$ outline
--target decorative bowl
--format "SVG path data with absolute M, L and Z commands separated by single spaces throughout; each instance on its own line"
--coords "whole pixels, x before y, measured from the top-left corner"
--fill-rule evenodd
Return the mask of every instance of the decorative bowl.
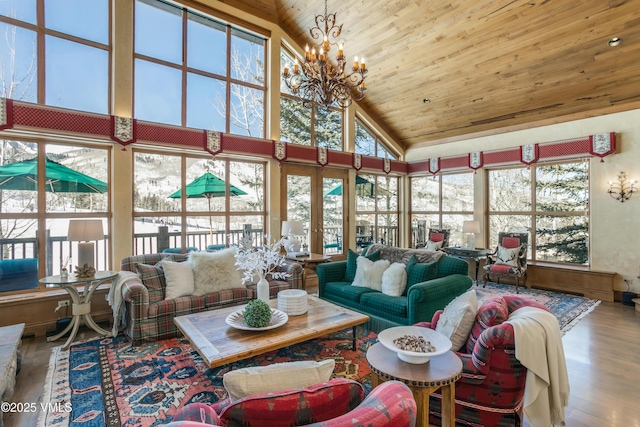
M 263 331 L 273 329 L 283 325 L 288 322 L 288 315 L 280 310 L 272 309 L 272 315 L 268 325 L 264 327 L 259 328 L 248 326 L 244 320 L 244 311 L 242 310 L 237 311 L 228 315 L 225 321 L 228 325 L 237 329 L 252 331 Z
M 430 358 L 436 356 L 443 354 L 450 350 L 452 345 L 451 340 L 439 332 L 428 328 L 413 326 L 400 326 L 386 329 L 380 332 L 378 336 L 378 341 L 387 348 L 397 354 L 399 359 L 405 362 L 413 364 L 423 364 L 429 362 Z M 435 351 L 427 353 L 402 350 L 394 343 L 395 339 L 406 335 L 421 336 L 435 347 Z
M 277 297 L 278 305 L 278 309 L 290 315 L 300 315 L 306 313 L 308 310 L 308 295 L 305 290 L 293 289 L 288 290 L 283 290 L 279 292 Z

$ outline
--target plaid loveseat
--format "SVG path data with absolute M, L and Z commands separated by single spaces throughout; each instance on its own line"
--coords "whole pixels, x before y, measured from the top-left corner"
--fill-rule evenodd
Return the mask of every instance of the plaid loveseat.
M 355 268 L 353 260 L 330 262 L 319 265 L 317 270 L 319 289 L 319 297 L 334 303 L 365 314 L 371 318 L 368 324 L 369 329 L 378 332 L 389 327 L 403 325 L 411 325 L 418 322 L 429 321 L 437 310 L 442 309 L 455 298 L 471 288 L 472 280 L 468 275 L 468 264 L 463 260 L 449 256 L 442 252 L 435 252 L 422 249 L 410 249 L 374 244 L 367 249 L 365 256 L 388 260 L 392 263 L 399 262 L 406 264 L 415 256 L 419 263 L 419 271 L 424 272 L 424 276 L 406 289 L 402 296 L 391 296 L 367 287 L 351 286 L 355 272 L 349 270 Z M 351 250 L 348 257 L 358 257 Z
M 126 281 L 122 286 L 122 297 L 125 304 L 124 333 L 135 346 L 145 341 L 153 341 L 177 336 L 179 331 L 173 321 L 174 317 L 228 306 L 244 304 L 257 297 L 256 285 L 241 285 L 237 288 L 210 293 L 200 296 L 191 295 L 165 300 L 165 284 L 163 269 L 155 264 L 164 259 L 180 262 L 188 259 L 188 254 L 145 254 L 122 258 L 120 270 L 137 273 L 139 280 Z M 281 289 L 300 289 L 302 285 L 302 265 L 291 262 L 280 267 L 290 274 L 286 281 L 268 279 L 270 283 L 270 295 L 273 299 Z
M 463 362 L 462 378 L 455 383 L 455 408 L 456 426 L 469 426 L 516 427 L 522 425 L 523 413 L 523 402 L 527 370 L 516 358 L 513 326 L 505 322 L 514 311 L 521 307 L 529 306 L 548 310 L 545 306 L 531 299 L 517 295 L 500 296 L 486 300 L 479 309 L 468 340 L 457 354 Z M 430 424 L 441 425 L 441 395 L 437 392 L 431 395 L 429 404 L 430 414 Z M 442 311 L 437 311 L 430 322 L 422 322 L 415 325 L 435 329 Z

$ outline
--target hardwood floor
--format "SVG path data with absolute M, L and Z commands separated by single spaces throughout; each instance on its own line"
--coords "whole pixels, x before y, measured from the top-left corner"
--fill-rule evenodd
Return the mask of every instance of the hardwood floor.
M 595 310 L 584 318 L 563 337 L 563 341 L 570 380 L 571 394 L 569 405 L 566 409 L 566 425 L 570 427 L 640 427 L 640 416 L 637 412 L 637 404 L 640 391 L 640 315 L 634 308 L 617 303 L 602 302 Z M 39 405 L 51 349 L 64 342 L 49 343 L 43 338 L 24 338 L 23 343 L 23 362 L 22 369 L 17 378 L 16 390 L 13 398 L 13 402 L 34 403 Z M 34 427 L 39 415 L 35 414 L 5 414 L 4 427 Z M 96 335 L 93 331 L 82 328 L 77 339 L 85 339 Z M 308 291 L 316 291 L 311 286 Z

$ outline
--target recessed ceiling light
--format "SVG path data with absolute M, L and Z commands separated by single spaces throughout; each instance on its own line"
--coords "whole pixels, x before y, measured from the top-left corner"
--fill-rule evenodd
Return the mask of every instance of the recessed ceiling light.
M 608 46 L 613 47 L 619 46 L 622 42 L 622 39 L 618 37 L 612 37 L 608 42 Z

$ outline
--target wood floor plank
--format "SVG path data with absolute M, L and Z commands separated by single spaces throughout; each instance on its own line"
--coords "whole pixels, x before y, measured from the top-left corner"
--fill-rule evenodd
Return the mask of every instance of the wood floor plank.
M 640 394 L 640 386 L 637 380 L 640 368 L 640 314 L 634 308 L 617 303 L 603 302 L 563 336 L 563 341 L 571 389 L 571 395 L 566 414 L 566 426 L 571 427 L 589 427 L 598 426 L 619 427 L 640 427 L 640 417 L 637 413 L 637 399 Z M 51 350 L 63 342 L 47 343 L 44 338 L 23 338 L 23 366 L 18 376 L 13 402 L 40 403 Z M 5 427 L 35 426 L 39 414 L 35 413 L 5 414 L 4 421 Z M 94 332 L 83 327 L 77 339 L 86 339 L 96 336 Z

